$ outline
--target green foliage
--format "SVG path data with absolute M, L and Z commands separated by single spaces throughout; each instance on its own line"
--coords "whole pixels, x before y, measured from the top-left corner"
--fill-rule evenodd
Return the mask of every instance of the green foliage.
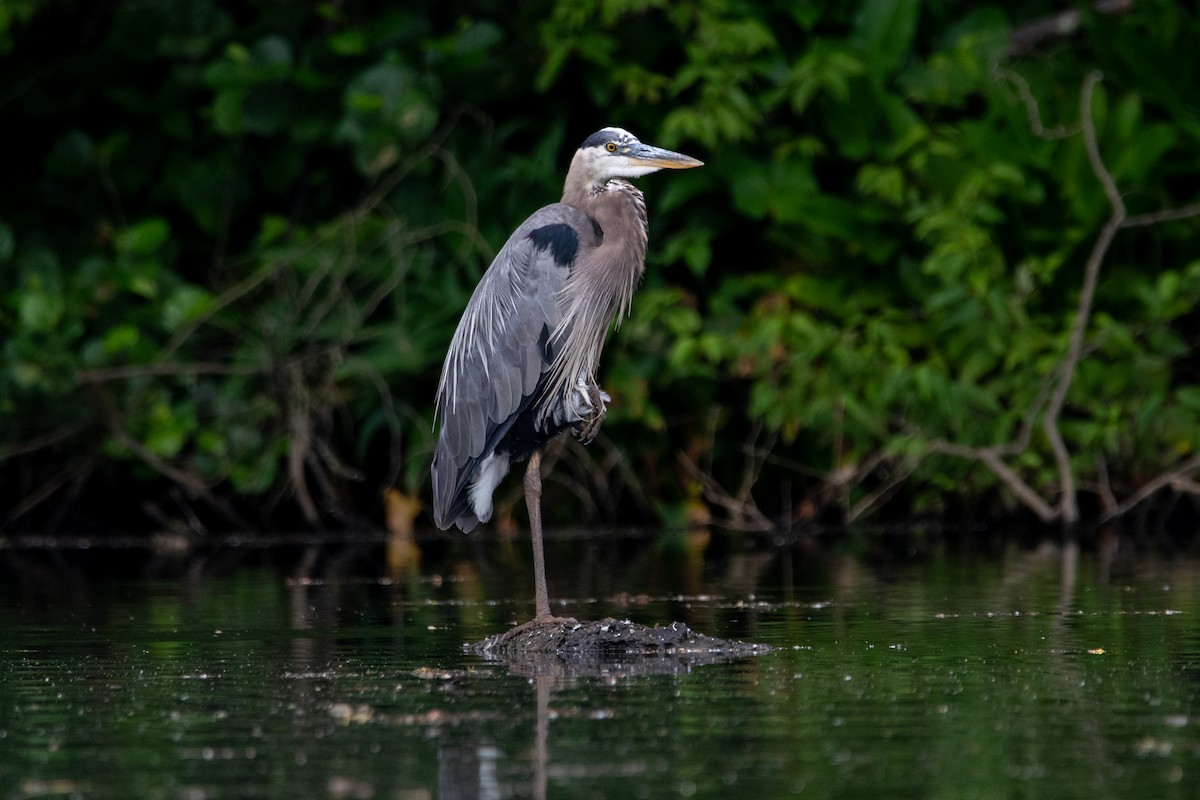
M 668 388 L 684 374 L 698 405 L 718 403 L 779 433 L 788 457 L 828 479 L 884 453 L 895 469 L 910 469 L 909 508 L 947 510 L 954 501 L 973 501 L 996 480 L 967 461 L 925 458 L 941 441 L 974 448 L 1007 447 L 1021 440 L 1063 361 L 1084 258 L 1109 207 L 1078 135 L 1046 140 L 1036 135 L 1022 89 L 1040 103 L 1046 126 L 1060 119 L 1078 128 L 1078 95 L 1058 87 L 1079 86 L 1094 57 L 1065 55 L 1004 67 L 1011 22 L 995 8 L 959 11 L 868 0 L 854 10 L 814 14 L 823 32 L 797 45 L 784 8 L 762 8 L 735 59 L 729 41 L 714 42 L 703 32 L 729 23 L 716 4 L 667 18 L 685 44 L 685 66 L 644 82 L 667 87 L 675 100 L 663 126 L 671 145 L 695 139 L 711 149 L 708 168 L 727 189 L 732 213 L 719 218 L 695 209 L 692 217 L 714 234 L 708 251 L 722 253 L 699 263 L 704 291 L 693 292 L 685 280 L 638 304 L 612 361 L 635 359 L 637 350 L 666 353 L 667 370 L 646 366 Z M 1177 394 L 1188 323 L 1166 312 L 1155 285 L 1172 294 L 1195 232 L 1187 224 L 1158 228 L 1160 261 L 1135 276 L 1129 254 L 1148 238 L 1133 232 L 1107 263 L 1095 321 L 1088 334 L 1088 353 L 1068 397 L 1071 416 L 1062 427 L 1082 481 L 1125 479 L 1164 469 L 1196 447 Z M 1194 112 L 1148 106 L 1139 74 L 1117 70 L 1115 103 L 1103 94 L 1095 107 L 1104 155 L 1114 180 L 1137 191 L 1144 211 L 1190 199 L 1171 192 L 1172 179 L 1195 167 L 1179 133 L 1195 123 Z M 577 33 L 577 56 L 602 73 L 639 59 L 647 43 L 623 36 L 627 49 L 591 48 L 601 13 L 586 18 L 575 4 L 575 19 L 546 38 L 562 51 Z M 1029 484 L 1053 497 L 1058 478 L 1041 439 L 1019 457 Z M 729 486 L 739 466 L 737 434 L 728 434 L 712 461 Z M 1100 53 L 1109 37 L 1144 23 L 1134 13 L 1114 24 L 1097 21 L 1086 33 Z M 1176 31 L 1153 46 L 1181 47 L 1198 20 L 1176 18 Z M 681 259 L 686 230 L 658 252 Z M 1176 311 L 1186 316 L 1197 295 L 1183 290 Z M 1195 71 L 1195 57 L 1180 54 L 1183 72 Z M 640 383 L 628 389 L 639 398 L 656 394 Z M 873 482 L 865 480 L 854 493 L 868 495 Z M 653 406 L 652 425 L 668 415 Z M 1095 476 L 1101 461 L 1114 473 Z
M 3 102 L 19 152 L 0 201 L 0 477 L 37 502 L 6 505 L 15 520 L 51 496 L 102 497 L 108 485 L 152 499 L 168 486 L 230 523 L 361 513 L 377 520 L 379 489 L 392 484 L 420 493 L 427 471 L 437 373 L 455 320 L 491 255 L 526 214 L 556 198 L 565 162 L 579 138 L 610 123 L 705 159 L 705 169 L 644 180 L 652 222 L 651 265 L 631 316 L 609 346 L 601 380 L 616 399 L 605 430 L 638 474 L 590 449 L 579 458 L 610 494 L 630 491 L 674 519 L 700 496 L 734 498 L 786 521 L 803 500 L 853 510 L 905 475 L 899 509 L 945 511 L 993 496 L 1012 503 L 995 475 L 970 458 L 947 456 L 945 446 L 1005 449 L 1010 464 L 1036 492 L 1052 498 L 1060 485 L 1050 444 L 1035 428 L 1066 356 L 1086 259 L 1111 209 L 1080 137 L 1079 85 L 1093 68 L 1106 73 L 1091 109 L 1102 158 L 1134 215 L 1191 202 L 1200 120 L 1180 89 L 1200 72 L 1200 17 L 1171 3 L 1142 3 L 1112 18 L 1085 14 L 1079 34 L 1015 62 L 1007 55 L 1013 27 L 1059 10 L 1050 2 L 995 6 L 866 0 L 856 4 L 564 0 L 527 7 L 421 2 L 393 6 L 252 4 L 235 12 L 209 0 L 104 8 L 80 34 L 79 3 L 0 2 Z M 1125 493 L 1200 448 L 1200 391 L 1192 350 L 1200 277 L 1194 221 L 1122 230 L 1106 256 L 1060 427 L 1079 485 Z M 676 451 L 703 465 L 709 482 L 675 472 Z

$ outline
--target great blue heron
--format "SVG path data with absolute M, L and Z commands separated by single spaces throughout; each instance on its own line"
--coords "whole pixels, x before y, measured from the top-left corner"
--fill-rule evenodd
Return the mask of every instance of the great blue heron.
M 596 383 L 596 371 L 607 330 L 617 314 L 626 312 L 643 271 L 649 235 L 643 194 L 627 180 L 663 169 L 687 169 L 703 163 L 683 154 L 644 144 L 626 130 L 609 126 L 588 137 L 573 156 L 560 202 L 541 208 L 516 229 L 495 258 L 473 293 L 450 345 L 438 386 L 437 409 L 441 427 L 432 468 L 435 522 L 443 530 L 455 524 L 466 533 L 493 515 L 493 492 L 512 464 L 528 458 L 524 483 L 533 547 L 535 578 L 535 623 L 551 619 L 545 575 L 540 504 L 542 448 L 567 429 L 586 445 L 594 439 L 605 416 L 609 396 Z

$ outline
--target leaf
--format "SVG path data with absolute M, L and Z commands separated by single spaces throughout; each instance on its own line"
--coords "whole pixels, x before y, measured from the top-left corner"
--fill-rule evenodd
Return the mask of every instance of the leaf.
M 857 189 L 867 195 L 878 198 L 892 205 L 900 205 L 903 201 L 905 184 L 903 172 L 898 167 L 867 164 L 861 168 L 856 180 Z
M 887 77 L 893 72 L 909 57 L 916 30 L 920 7 L 920 0 L 865 0 L 856 19 L 851 39 L 867 60 L 876 76 Z
M 255 83 L 253 70 L 245 63 L 226 59 L 213 62 L 205 69 L 204 76 L 206 85 L 213 89 L 221 90 L 228 89 L 246 89 Z
M 1181 405 L 1194 412 L 1200 413 L 1200 386 L 1185 386 L 1176 391 L 1176 397 Z
M 156 455 L 168 458 L 176 456 L 186 443 L 190 433 L 195 426 L 195 420 L 189 403 L 177 408 L 163 400 L 152 407 L 149 416 L 149 429 L 144 439 L 145 446 Z
M 22 328 L 29 331 L 40 332 L 47 332 L 53 330 L 62 318 L 65 306 L 60 295 L 43 291 L 34 291 L 27 289 L 18 295 L 18 314 Z
M 503 40 L 503 29 L 493 22 L 486 20 L 480 20 L 468 25 L 456 36 L 454 40 L 457 52 L 462 55 L 488 51 Z
M 242 106 L 245 95 L 245 91 L 239 90 L 223 90 L 218 92 L 214 99 L 212 109 L 213 124 L 217 132 L 229 136 L 238 135 L 242 129 Z
M 285 217 L 273 214 L 264 216 L 261 221 L 257 240 L 259 245 L 263 246 L 278 243 L 285 237 L 291 228 L 291 222 Z
M 103 341 L 103 349 L 108 355 L 117 354 L 132 349 L 140 341 L 140 331 L 136 325 L 130 324 L 123 324 L 114 327 L 105 334 Z
M 361 55 L 366 51 L 367 41 L 365 33 L 360 29 L 355 28 L 341 31 L 330 37 L 329 44 L 331 51 L 340 56 L 356 56 Z
M 769 214 L 781 221 L 801 221 L 809 206 L 809 202 L 818 189 L 810 164 L 807 160 L 791 159 L 786 161 L 776 161 L 765 165 L 751 162 L 746 163 L 744 168 L 738 170 L 733 179 L 733 191 L 735 202 L 740 210 L 752 217 L 761 217 Z
M 164 302 L 162 312 L 162 320 L 163 328 L 169 332 L 174 332 L 184 325 L 198 318 L 210 309 L 212 305 L 212 297 L 210 293 L 196 286 L 185 285 L 176 289 Z
M 170 236 L 170 228 L 167 222 L 159 217 L 152 217 L 141 221 L 119 232 L 114 239 L 117 252 L 125 256 L 149 256 L 163 246 Z
M 254 64 L 262 70 L 271 75 L 276 77 L 283 74 L 291 67 L 293 58 L 291 44 L 280 36 L 266 36 L 255 44 L 251 53 Z

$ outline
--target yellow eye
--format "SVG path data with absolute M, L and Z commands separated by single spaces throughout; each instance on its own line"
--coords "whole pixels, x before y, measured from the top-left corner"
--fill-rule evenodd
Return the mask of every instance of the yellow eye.
M 611 153 L 617 151 L 617 146 L 614 142 L 610 142 L 606 144 L 606 150 Z

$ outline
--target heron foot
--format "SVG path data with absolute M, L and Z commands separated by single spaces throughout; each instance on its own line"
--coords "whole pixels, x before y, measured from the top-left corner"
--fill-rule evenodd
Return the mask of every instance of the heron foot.
M 503 634 L 501 640 L 507 642 L 528 632 L 544 626 L 561 625 L 572 627 L 580 624 L 576 618 L 570 617 L 559 617 L 551 615 L 537 617 L 529 621 L 516 626 Z
M 596 437 L 606 416 L 606 404 L 611 398 L 594 383 L 587 387 L 589 399 L 592 409 L 591 415 L 577 423 L 573 432 L 575 438 L 585 445 L 590 444 Z

